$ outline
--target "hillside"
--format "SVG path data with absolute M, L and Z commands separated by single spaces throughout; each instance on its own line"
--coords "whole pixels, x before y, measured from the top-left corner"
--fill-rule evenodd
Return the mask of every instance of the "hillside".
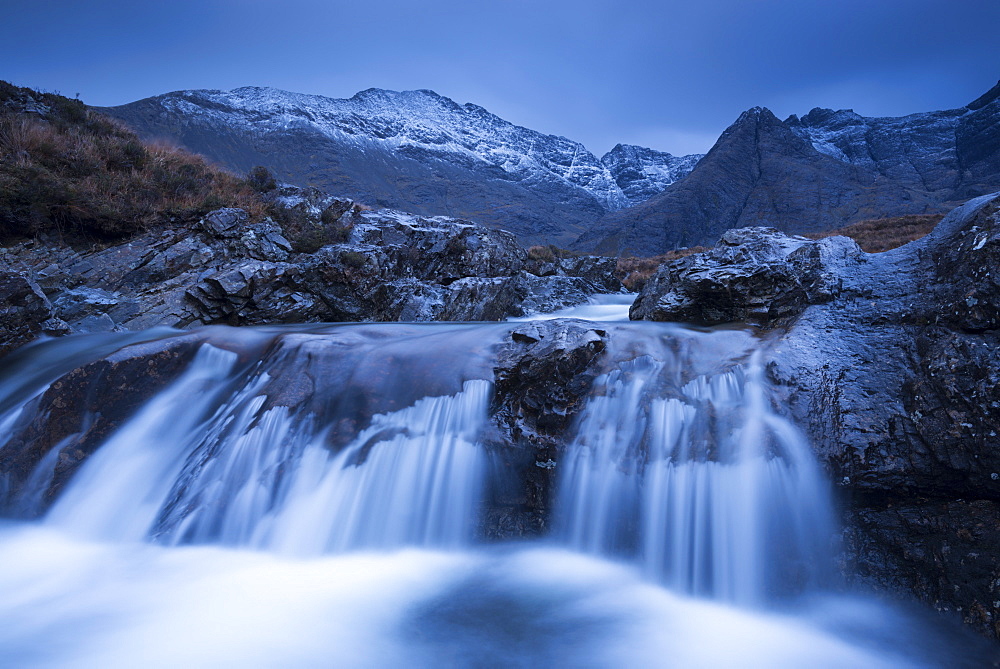
M 88 109 L 81 101 L 0 82 L 0 243 L 40 235 L 56 235 L 70 242 L 96 242 L 122 239 L 176 219 L 194 219 L 220 206 L 236 206 L 246 210 L 257 220 L 264 214 L 266 202 L 247 182 L 183 150 L 163 144 L 148 145 L 116 121 Z

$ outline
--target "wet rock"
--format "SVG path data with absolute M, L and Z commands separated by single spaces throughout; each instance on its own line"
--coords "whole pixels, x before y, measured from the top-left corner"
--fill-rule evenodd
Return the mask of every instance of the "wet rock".
M 62 334 L 68 331 L 68 326 L 54 315 L 53 306 L 37 284 L 20 273 L 0 270 L 0 355 L 29 342 L 42 334 Z
M 988 635 L 997 636 L 994 585 L 1000 570 L 1000 536 L 991 528 L 1000 496 L 1000 393 L 1000 337 L 988 307 L 1000 298 L 987 276 L 994 262 L 988 244 L 996 221 L 997 201 L 987 196 L 966 204 L 945 218 L 930 236 L 895 250 L 866 256 L 863 263 L 836 261 L 823 267 L 838 279 L 839 293 L 831 300 L 807 306 L 787 330 L 776 333 L 768 372 L 785 396 L 792 415 L 806 430 L 845 503 L 846 574 L 860 573 L 865 584 L 908 592 L 939 608 L 955 612 Z
M 202 335 L 190 335 L 128 346 L 105 357 L 76 367 L 52 383 L 45 392 L 30 404 L 11 428 L 11 436 L 3 446 L 4 457 L 0 459 L 0 478 L 5 479 L 7 491 L 17 492 L 51 451 L 57 450 L 51 470 L 35 473 L 49 476 L 39 499 L 15 505 L 15 512 L 31 517 L 45 509 L 84 460 L 113 432 L 145 402 L 181 373 L 203 340 Z
M 502 469 L 490 492 L 483 532 L 484 536 L 506 538 L 542 534 L 551 508 L 559 451 L 599 372 L 598 363 L 607 345 L 607 333 L 585 322 L 568 320 L 528 322 L 511 330 L 509 340 L 500 347 L 495 367 L 495 396 L 491 412 L 496 427 L 503 436 L 494 443 Z
M 994 500 L 946 500 L 915 496 L 911 498 L 880 503 L 870 500 L 852 505 L 843 539 L 846 558 L 858 580 L 907 598 L 915 597 L 994 638 L 1000 637 L 1000 558 L 995 550 L 1000 543 L 1000 503 Z
M 557 274 L 569 277 L 579 277 L 600 288 L 602 292 L 612 293 L 621 292 L 624 288 L 616 275 L 617 269 L 617 258 L 602 256 L 583 255 L 559 259 Z
M 772 228 L 744 228 L 727 231 L 713 249 L 665 263 L 645 285 L 630 311 L 632 320 L 676 321 L 705 325 L 740 322 L 767 327 L 789 322 L 809 305 L 828 301 L 839 295 L 841 284 L 838 269 L 842 269 L 844 261 L 858 263 L 863 262 L 863 254 L 853 241 L 840 236 L 816 242 L 800 237 L 791 237 Z

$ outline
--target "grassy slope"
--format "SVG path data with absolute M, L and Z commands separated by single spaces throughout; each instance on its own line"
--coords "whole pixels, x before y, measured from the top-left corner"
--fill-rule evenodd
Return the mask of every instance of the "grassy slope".
M 193 220 L 213 209 L 225 206 L 245 208 L 256 219 L 266 214 L 266 203 L 248 182 L 205 162 L 201 157 L 167 146 L 143 144 L 136 135 L 117 122 L 87 109 L 83 102 L 0 82 L 0 244 L 49 233 L 76 244 L 120 240 L 171 221 Z

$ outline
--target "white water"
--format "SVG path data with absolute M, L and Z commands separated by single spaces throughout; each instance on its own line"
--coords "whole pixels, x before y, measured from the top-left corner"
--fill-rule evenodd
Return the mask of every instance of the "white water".
M 682 355 L 664 349 L 657 358 L 647 355 L 622 362 L 595 383 L 606 392 L 592 398 L 582 414 L 581 423 L 560 480 L 559 517 L 563 536 L 571 546 L 593 553 L 634 555 L 648 577 L 681 592 L 758 606 L 782 591 L 801 591 L 804 582 L 814 585 L 833 534 L 827 493 L 805 440 L 767 405 L 759 356 L 755 353 L 744 365 L 684 381 L 682 372 L 693 367 Z M 662 398 L 665 387 L 674 389 L 676 397 Z
M 561 318 L 574 318 L 584 320 L 602 322 L 629 322 L 629 309 L 636 299 L 636 294 L 632 293 L 626 294 L 601 294 L 593 295 L 586 303 L 548 313 L 508 319 L 513 322 L 523 321 L 550 320 Z
M 872 601 L 816 594 L 832 530 L 826 493 L 804 440 L 772 409 L 753 337 L 741 332 L 698 333 L 669 327 L 614 326 L 603 375 L 581 415 L 574 442 L 556 465 L 560 486 L 555 535 L 543 546 L 488 547 L 477 541 L 477 521 L 493 463 L 488 456 L 491 348 L 507 333 L 502 326 L 360 327 L 262 331 L 203 345 L 184 373 L 148 401 L 81 466 L 41 522 L 0 524 L 0 665 L 16 667 L 421 667 L 460 666 L 874 667 L 979 666 L 979 648 Z M 1 446 L 54 378 L 88 359 L 75 343 L 71 365 L 49 346 L 32 378 L 0 380 Z M 10 507 L 16 512 L 39 508 L 58 467 L 60 443 L 39 465 Z M 115 348 L 103 338 L 90 353 L 99 358 Z M 257 362 L 246 351 L 264 351 Z

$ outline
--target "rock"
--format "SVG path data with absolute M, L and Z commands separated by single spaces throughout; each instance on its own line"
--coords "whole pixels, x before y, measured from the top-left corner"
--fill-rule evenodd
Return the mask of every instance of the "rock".
M 644 286 L 629 313 L 633 320 L 673 321 L 707 325 L 736 322 L 768 327 L 788 322 L 810 305 L 829 301 L 840 293 L 840 281 L 832 270 L 846 262 L 861 263 L 864 255 L 853 241 L 842 237 L 830 238 L 817 242 L 798 237 L 790 237 L 772 228 L 744 228 L 727 231 L 712 250 L 665 262 Z
M 203 335 L 188 335 L 127 346 L 100 359 L 86 362 L 62 375 L 28 406 L 10 429 L 11 435 L 4 445 L 4 456 L 0 461 L 0 478 L 6 479 L 6 487 L 0 493 L 16 493 L 53 449 L 59 449 L 50 471 L 44 473 L 51 478 L 38 499 L 21 500 L 14 510 L 21 515 L 31 517 L 43 511 L 86 458 L 139 407 L 181 373 L 203 340 Z
M 1000 498 L 1000 435 L 996 409 L 1000 406 L 1000 339 L 987 311 L 963 300 L 970 288 L 987 305 L 998 299 L 985 275 L 993 263 L 986 240 L 993 234 L 998 206 L 996 195 L 977 199 L 950 213 L 930 236 L 895 250 L 866 256 L 865 263 L 840 262 L 824 266 L 840 281 L 841 291 L 834 299 L 808 306 L 774 342 L 768 372 L 785 395 L 793 417 L 809 434 L 844 503 L 846 574 L 862 573 L 864 582 L 881 588 L 902 589 L 939 608 L 958 612 L 982 632 L 995 637 L 1000 613 L 994 585 L 1000 573 L 1000 537 L 989 528 Z
M 486 506 L 487 512 L 482 531 L 485 537 L 505 538 L 541 535 L 544 531 L 550 512 L 557 473 L 553 464 L 560 459 L 560 450 L 576 416 L 585 403 L 594 380 L 599 373 L 597 364 L 607 345 L 607 333 L 584 322 L 568 320 L 551 320 L 524 324 L 512 329 L 509 340 L 500 347 L 494 369 L 495 381 L 494 401 L 491 410 L 493 421 L 502 436 L 493 443 L 506 476 L 495 482 Z
M 370 211 L 315 190 L 283 186 L 274 192 L 275 205 L 306 229 L 335 225 L 340 239 L 308 253 L 295 253 L 280 226 L 269 218 L 253 223 L 242 209 L 222 209 L 211 212 L 187 230 L 183 225 L 147 233 L 122 243 L 86 251 L 68 249 L 55 240 L 23 243 L 4 252 L 8 265 L 25 277 L 38 277 L 37 295 L 23 281 L 12 301 L 34 295 L 39 300 L 30 316 L 11 318 L 6 327 L 11 342 L 25 343 L 43 332 L 42 322 L 50 332 L 100 332 L 165 326 L 182 328 L 215 323 L 246 325 L 291 322 L 344 321 L 496 320 L 580 304 L 596 292 L 620 289 L 612 259 L 587 257 L 562 260 L 553 264 L 551 276 L 542 278 L 528 273 L 527 255 L 511 234 L 446 217 L 423 217 L 392 211 Z
M 238 237 L 249 222 L 249 217 L 244 210 L 233 208 L 224 208 L 213 211 L 200 222 L 199 227 L 214 237 L 221 239 Z
M 583 255 L 559 259 L 557 274 L 569 277 L 579 277 L 598 287 L 602 292 L 611 293 L 623 292 L 624 288 L 621 282 L 617 277 L 617 258 L 602 256 Z
M 20 273 L 8 271 L 0 271 L 0 356 L 31 341 L 42 334 L 64 334 L 68 329 L 66 324 L 54 316 L 53 307 L 38 285 Z

